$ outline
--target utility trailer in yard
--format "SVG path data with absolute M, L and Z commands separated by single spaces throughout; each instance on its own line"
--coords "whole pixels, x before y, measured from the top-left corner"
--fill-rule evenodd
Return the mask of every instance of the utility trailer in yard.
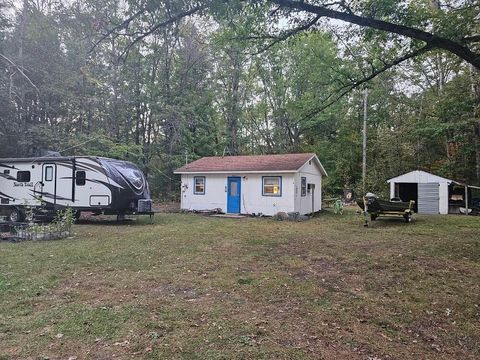
M 404 202 L 399 199 L 393 199 L 390 201 L 379 199 L 375 194 L 368 193 L 363 199 L 363 201 L 357 201 L 358 206 L 364 211 L 365 217 L 365 226 L 368 226 L 367 216 L 370 215 L 371 221 L 375 221 L 378 217 L 403 217 L 404 221 L 408 223 L 412 222 L 412 216 L 414 212 L 414 207 L 415 201 Z

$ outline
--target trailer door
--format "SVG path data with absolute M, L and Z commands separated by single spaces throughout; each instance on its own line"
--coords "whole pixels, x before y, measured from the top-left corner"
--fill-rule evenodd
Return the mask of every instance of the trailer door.
M 50 204 L 56 205 L 56 199 L 57 175 L 57 171 L 56 164 L 52 163 L 44 163 L 43 166 L 43 176 L 42 197 L 44 201 Z

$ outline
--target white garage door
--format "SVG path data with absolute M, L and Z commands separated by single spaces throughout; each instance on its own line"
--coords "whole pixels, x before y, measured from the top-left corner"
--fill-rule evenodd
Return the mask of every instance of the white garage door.
M 439 183 L 418 183 L 418 214 L 439 214 Z

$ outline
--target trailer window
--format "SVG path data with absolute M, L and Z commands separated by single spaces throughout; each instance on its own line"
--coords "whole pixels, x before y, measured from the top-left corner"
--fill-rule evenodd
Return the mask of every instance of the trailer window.
M 45 169 L 45 181 L 48 182 L 53 180 L 53 166 L 46 166 Z
M 203 176 L 195 176 L 194 179 L 194 194 L 199 195 L 204 195 L 205 193 L 205 177 Z
M 282 178 L 279 176 L 272 176 L 270 177 L 263 177 L 263 188 L 262 195 L 265 196 L 278 196 L 278 197 L 282 196 L 282 192 L 281 188 L 282 184 Z
M 31 177 L 30 172 L 31 171 L 18 171 L 17 174 L 17 181 L 20 182 L 30 182 Z
M 307 190 L 307 181 L 306 177 L 301 177 L 301 196 L 304 197 L 306 196 Z
M 77 171 L 76 174 L 76 185 L 79 186 L 84 186 L 86 183 L 86 172 L 84 171 Z

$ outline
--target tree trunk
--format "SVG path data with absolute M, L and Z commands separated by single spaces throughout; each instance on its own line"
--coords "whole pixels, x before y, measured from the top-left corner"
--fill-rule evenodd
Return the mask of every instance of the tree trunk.
M 19 66 L 24 70 L 24 45 L 26 29 L 27 25 L 28 9 L 28 0 L 24 0 L 23 4 L 20 28 L 20 33 L 18 55 L 19 59 L 18 60 Z M 27 124 L 26 103 L 25 90 L 23 84 L 23 78 L 19 89 L 20 95 L 20 103 L 18 107 L 18 113 L 22 131 L 26 135 L 28 128 Z M 23 154 L 26 155 L 27 149 L 22 149 Z M 24 143 L 28 148 L 27 142 Z

